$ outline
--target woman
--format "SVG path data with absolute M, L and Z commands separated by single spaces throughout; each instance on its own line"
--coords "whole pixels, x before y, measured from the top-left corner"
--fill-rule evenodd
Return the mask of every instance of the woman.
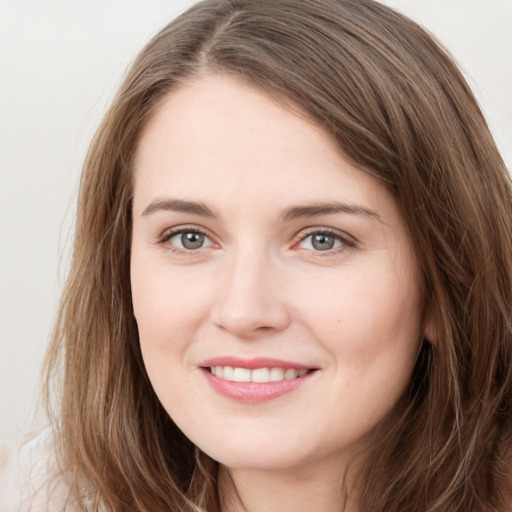
M 238 511 L 282 510 L 385 511 L 504 511 L 511 508 L 511 419 L 512 203 L 509 177 L 471 92 L 450 58 L 418 25 L 371 0 L 212 0 L 196 5 L 158 34 L 137 58 L 92 144 L 81 184 L 73 262 L 47 364 L 47 393 L 61 385 L 60 401 L 52 417 L 50 477 L 43 499 L 65 510 Z

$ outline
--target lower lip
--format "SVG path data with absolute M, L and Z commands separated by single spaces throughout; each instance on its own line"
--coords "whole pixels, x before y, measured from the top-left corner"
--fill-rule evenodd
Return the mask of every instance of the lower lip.
M 210 386 L 218 393 L 237 402 L 250 403 L 254 404 L 272 400 L 297 389 L 309 379 L 315 372 L 310 372 L 302 377 L 279 381 L 262 383 L 250 382 L 238 382 L 226 380 L 212 375 L 208 369 L 202 369 Z

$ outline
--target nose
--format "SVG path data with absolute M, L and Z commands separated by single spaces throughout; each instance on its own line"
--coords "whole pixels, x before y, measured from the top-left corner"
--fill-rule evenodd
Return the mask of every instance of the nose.
M 269 258 L 262 254 L 239 255 L 233 257 L 221 279 L 222 284 L 215 307 L 213 309 L 213 322 L 219 328 L 224 330 L 241 339 L 252 339 L 268 335 L 285 329 L 289 324 L 290 318 L 278 265 Z

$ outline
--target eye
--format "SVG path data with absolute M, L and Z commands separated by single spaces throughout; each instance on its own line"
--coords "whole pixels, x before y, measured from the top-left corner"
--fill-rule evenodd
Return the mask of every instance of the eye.
M 182 228 L 165 233 L 159 243 L 163 245 L 170 245 L 172 249 L 179 251 L 193 251 L 213 245 L 209 237 L 203 232 L 199 230 L 190 228 Z
M 332 251 L 337 252 L 346 247 L 352 247 L 356 244 L 347 236 L 343 236 L 342 234 L 328 230 L 315 230 L 317 231 L 310 232 L 303 235 L 296 247 L 317 252 L 323 252 Z

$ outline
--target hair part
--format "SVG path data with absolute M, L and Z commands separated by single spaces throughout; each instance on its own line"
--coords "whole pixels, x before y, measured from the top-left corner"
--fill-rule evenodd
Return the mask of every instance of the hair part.
M 257 86 L 297 113 L 304 113 L 327 132 L 351 163 L 381 180 L 392 191 L 406 224 L 420 272 L 424 298 L 424 317 L 428 340 L 424 340 L 409 390 L 376 431 L 362 479 L 361 510 L 386 512 L 475 510 L 504 512 L 510 504 L 512 425 L 512 207 L 510 179 L 472 92 L 449 55 L 424 29 L 395 11 L 369 0 L 207 0 L 192 7 L 157 34 L 136 59 L 93 141 L 84 168 L 80 189 L 73 259 L 46 365 L 46 395 L 50 394 L 51 384 L 62 370 L 61 401 L 55 414 L 61 462 L 71 481 L 71 496 L 85 511 L 84 484 L 93 500 L 92 510 L 132 511 L 217 511 L 216 463 L 197 450 L 167 415 L 153 391 L 142 361 L 136 324 L 132 314 L 129 267 L 131 234 L 132 164 L 141 130 L 166 95 L 205 74 L 224 74 Z

